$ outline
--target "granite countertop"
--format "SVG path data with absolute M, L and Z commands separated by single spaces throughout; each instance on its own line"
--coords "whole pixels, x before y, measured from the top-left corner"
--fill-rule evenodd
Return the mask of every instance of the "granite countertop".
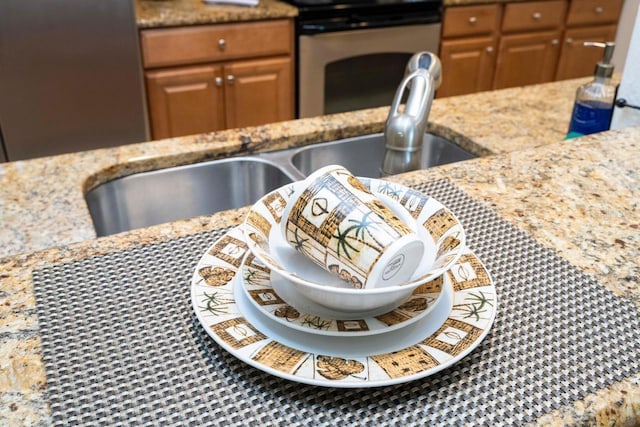
M 614 293 L 630 298 L 640 307 L 640 175 L 640 127 L 564 141 L 575 88 L 585 80 L 575 80 L 434 100 L 431 117 L 431 131 L 447 136 L 478 155 L 477 159 L 390 178 L 409 185 L 433 179 L 447 178 L 476 199 L 493 207 L 500 215 L 590 275 Z M 313 143 L 323 140 L 381 131 L 388 108 L 377 109 L 171 139 L 17 162 L 0 165 L 0 290 L 1 323 L 0 354 L 0 424 L 50 424 L 46 383 L 30 272 L 48 263 L 67 262 L 232 225 L 242 221 L 246 208 L 170 223 L 96 239 L 82 193 L 107 179 L 140 171 L 225 156 Z M 608 425 L 634 425 L 640 422 L 640 373 L 541 418 L 537 424 L 563 425 L 602 422 Z
M 257 6 L 253 7 L 224 4 L 207 4 L 200 0 L 136 0 L 134 4 L 138 28 L 151 28 L 206 24 L 284 18 L 297 16 L 297 8 L 284 2 L 276 0 L 260 0 Z
M 298 13 L 297 8 L 283 1 L 275 0 L 260 0 L 258 5 L 254 7 L 241 6 L 225 4 L 208 4 L 200 0 L 136 0 L 134 4 L 138 27 L 142 29 L 147 28 L 157 28 L 190 25 L 199 25 L 232 22 L 287 18 L 295 17 Z M 443 0 L 444 7 L 455 6 L 520 2 L 525 0 Z

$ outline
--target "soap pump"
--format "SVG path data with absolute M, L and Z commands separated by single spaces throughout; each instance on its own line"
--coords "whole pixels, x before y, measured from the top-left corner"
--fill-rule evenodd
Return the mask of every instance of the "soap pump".
M 572 138 L 608 130 L 610 125 L 616 89 L 611 80 L 614 68 L 611 61 L 615 44 L 614 42 L 601 43 L 597 42 L 584 42 L 585 46 L 604 48 L 604 55 L 602 60 L 597 63 L 593 81 L 578 87 L 567 138 Z

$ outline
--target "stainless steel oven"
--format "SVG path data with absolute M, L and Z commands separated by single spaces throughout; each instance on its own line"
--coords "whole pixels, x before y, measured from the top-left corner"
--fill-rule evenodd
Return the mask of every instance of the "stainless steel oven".
M 390 105 L 397 87 L 402 79 L 405 65 L 413 53 L 426 50 L 437 53 L 439 48 L 442 14 L 442 0 L 288 0 L 300 8 L 296 24 L 297 42 L 297 110 L 300 118 L 381 106 Z

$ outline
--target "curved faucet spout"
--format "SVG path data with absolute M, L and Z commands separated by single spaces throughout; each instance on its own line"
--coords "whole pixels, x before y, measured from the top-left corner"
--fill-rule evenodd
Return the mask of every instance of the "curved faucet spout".
M 437 56 L 429 52 L 422 52 L 412 56 L 407 65 L 406 75 L 397 90 L 385 126 L 386 149 L 381 170 L 382 175 L 390 175 L 419 169 L 422 152 L 422 142 L 427 126 L 429 114 L 435 91 L 439 87 L 441 80 L 441 65 Z M 400 104 L 406 90 L 410 90 L 402 113 L 400 111 Z

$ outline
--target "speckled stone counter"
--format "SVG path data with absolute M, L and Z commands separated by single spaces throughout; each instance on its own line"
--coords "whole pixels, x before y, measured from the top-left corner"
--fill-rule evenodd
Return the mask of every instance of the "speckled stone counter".
M 151 28 L 220 23 L 226 22 L 247 21 L 293 17 L 298 14 L 297 8 L 286 3 L 276 0 L 260 0 L 259 4 L 255 7 L 224 4 L 208 4 L 200 0 L 135 0 L 135 7 L 136 19 L 139 28 Z
M 390 178 L 408 184 L 446 177 L 476 199 L 493 207 L 501 216 L 526 231 L 617 294 L 631 298 L 640 308 L 640 127 L 563 142 L 575 89 L 583 80 L 577 80 L 437 100 L 433 103 L 431 131 L 447 136 L 482 158 Z M 0 165 L 0 267 L 0 425 L 50 425 L 45 372 L 42 362 L 31 272 L 43 264 L 67 262 L 240 223 L 247 208 L 165 224 L 99 239 L 95 237 L 82 192 L 106 180 L 135 172 L 231 155 L 313 143 L 324 140 L 380 131 L 387 113 L 387 107 L 330 116 L 98 150 Z M 633 376 L 539 419 L 539 425 L 637 425 L 640 421 L 640 372 Z
M 134 4 L 138 28 L 152 28 L 208 24 L 294 17 L 298 14 L 297 8 L 283 1 L 275 0 L 261 0 L 257 6 L 252 7 L 223 4 L 207 4 L 200 0 L 136 0 Z M 530 0 L 443 0 L 444 7 L 482 4 L 521 2 Z

